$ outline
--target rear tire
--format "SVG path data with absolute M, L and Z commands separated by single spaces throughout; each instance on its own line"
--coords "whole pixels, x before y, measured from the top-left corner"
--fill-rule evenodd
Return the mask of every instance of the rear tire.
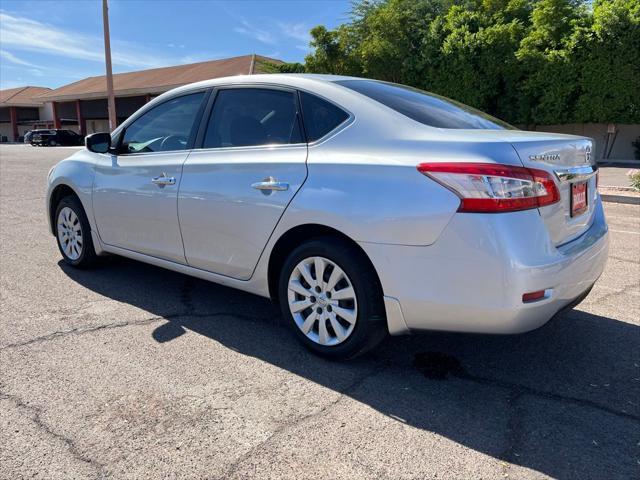
M 56 209 L 54 220 L 54 225 L 58 247 L 65 263 L 76 268 L 84 269 L 93 267 L 97 262 L 97 256 L 93 245 L 90 226 L 83 208 L 78 198 L 74 196 L 67 196 L 60 200 Z
M 309 349 L 320 356 L 331 359 L 349 359 L 363 354 L 378 345 L 388 334 L 381 286 L 375 272 L 362 252 L 344 240 L 332 237 L 323 237 L 307 241 L 292 251 L 284 263 L 279 280 L 279 299 L 282 313 L 298 339 Z M 322 275 L 318 278 L 319 270 Z

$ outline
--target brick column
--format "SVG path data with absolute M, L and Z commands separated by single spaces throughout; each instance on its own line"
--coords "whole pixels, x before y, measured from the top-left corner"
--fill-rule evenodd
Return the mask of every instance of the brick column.
M 54 129 L 60 129 L 61 127 L 61 122 L 58 116 L 57 108 L 57 104 L 56 102 L 52 102 L 52 106 L 53 118 Z
M 81 136 L 86 136 L 86 121 L 83 116 L 82 113 L 81 108 L 81 104 L 80 100 L 76 100 L 76 116 Z
M 12 141 L 17 142 L 19 136 L 17 120 L 17 109 L 15 106 L 11 106 L 10 109 L 10 116 L 11 128 L 13 137 Z

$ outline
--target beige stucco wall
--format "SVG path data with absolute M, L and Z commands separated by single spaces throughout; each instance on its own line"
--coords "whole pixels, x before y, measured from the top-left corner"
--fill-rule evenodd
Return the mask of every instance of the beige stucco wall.
M 596 157 L 599 161 L 602 157 L 607 135 L 607 124 L 601 124 L 591 123 L 589 124 L 540 125 L 535 127 L 531 130 L 581 135 L 594 138 L 596 145 Z M 634 147 L 630 143 L 640 137 L 640 125 L 636 124 L 614 124 L 617 132 L 609 158 L 611 160 L 634 160 Z
M 39 107 L 39 117 L 40 121 L 52 121 L 53 119 L 53 112 L 52 105 L 50 102 L 46 103 L 41 107 Z
M 0 125 L 0 137 L 7 137 L 7 142 L 13 142 L 13 133 L 10 122 L 2 122 Z M 32 125 L 18 125 L 18 132 L 19 136 L 23 136 L 26 132 L 32 129 Z
M 108 119 L 96 119 L 94 120 L 86 120 L 86 124 L 87 134 L 95 133 L 100 132 L 109 132 L 109 123 Z
M 7 141 L 12 141 L 13 133 L 12 134 L 11 124 L 6 122 L 2 122 L 1 124 L 0 122 L 0 139 L 2 139 L 2 137 L 7 137 Z

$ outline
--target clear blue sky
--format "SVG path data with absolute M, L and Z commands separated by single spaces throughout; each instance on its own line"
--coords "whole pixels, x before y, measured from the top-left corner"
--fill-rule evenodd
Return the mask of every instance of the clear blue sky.
M 320 23 L 331 28 L 347 20 L 350 7 L 349 0 L 252 1 L 154 0 L 109 0 L 114 73 L 256 53 L 289 61 L 302 61 L 308 51 L 309 29 Z M 3 0 L 0 4 L 0 89 L 28 85 L 57 87 L 85 77 L 104 74 L 104 50 L 102 38 L 102 0 L 48 1 L 19 1 Z

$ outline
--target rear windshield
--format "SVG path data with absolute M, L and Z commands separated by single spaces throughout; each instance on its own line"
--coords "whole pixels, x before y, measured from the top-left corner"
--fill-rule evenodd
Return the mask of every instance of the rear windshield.
M 419 89 L 397 84 L 372 80 L 337 80 L 336 83 L 362 94 L 416 121 L 432 127 L 452 129 L 515 129 L 509 124 L 473 108 L 452 100 Z

